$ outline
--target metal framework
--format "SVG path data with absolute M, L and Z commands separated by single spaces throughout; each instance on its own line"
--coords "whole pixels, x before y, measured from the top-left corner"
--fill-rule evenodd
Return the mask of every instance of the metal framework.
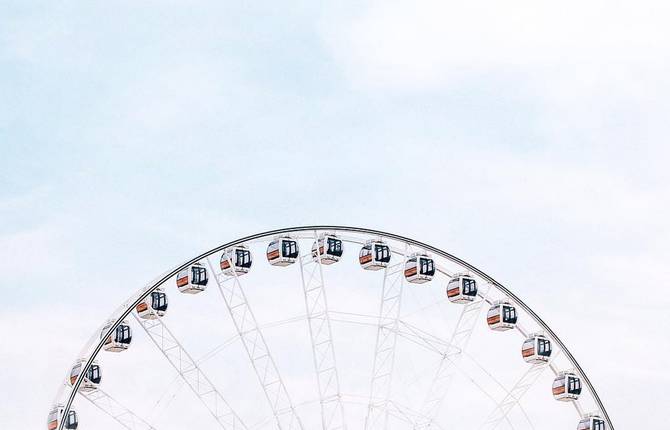
M 537 364 L 533 364 L 522 376 L 488 416 L 479 429 L 495 430 L 502 421 L 506 419 L 513 407 L 519 403 L 521 399 L 539 378 L 543 371 L 549 367 L 549 363 L 541 363 Z
M 238 277 L 233 269 L 233 276 L 228 276 L 221 272 L 215 270 L 209 258 L 206 259 L 231 318 L 248 355 L 248 357 L 257 376 L 280 430 L 303 429 L 302 423 L 293 405 L 281 376 L 248 301 Z
M 452 335 L 449 343 L 441 359 L 425 400 L 420 410 L 423 416 L 428 418 L 418 421 L 415 426 L 415 429 L 424 429 L 430 427 L 435 419 L 444 400 L 449 390 L 454 372 L 452 367 L 457 365 L 470 339 L 481 312 L 485 300 L 484 299 L 465 304 Z M 480 295 L 485 296 L 488 289 L 488 285 L 485 290 Z
M 333 341 L 321 257 L 318 252 L 316 260 L 312 259 L 311 251 L 299 258 L 299 264 L 312 349 L 320 402 L 322 426 L 323 430 L 346 430 L 346 422 L 342 403 L 337 365 Z M 315 240 L 319 239 L 315 232 Z
M 156 430 L 154 427 L 128 409 L 117 401 L 104 391 L 98 387 L 97 389 L 91 392 L 82 392 L 81 395 L 103 412 L 112 418 L 123 427 L 129 430 Z
M 370 385 L 370 393 L 365 426 L 365 430 L 378 429 L 383 429 L 387 428 L 389 410 L 388 406 L 394 367 L 395 353 L 400 322 L 399 320 L 404 282 L 404 257 L 400 262 L 385 268 L 383 280 L 374 357 Z
M 133 315 L 139 324 L 147 334 L 155 345 L 208 410 L 217 422 L 219 426 L 225 430 L 247 430 L 248 428 L 203 371 L 197 363 L 172 333 L 161 318 L 153 319 L 141 319 L 134 313 Z
M 480 277 L 503 295 L 511 300 L 528 315 L 562 352 L 575 370 L 582 378 L 583 385 L 590 394 L 610 430 L 614 430 L 613 424 L 597 392 L 586 374 L 569 350 L 553 330 L 526 304 L 512 292 L 490 276 L 468 263 L 442 250 L 424 243 L 394 234 L 364 228 L 337 226 L 307 226 L 281 229 L 255 234 L 224 244 L 199 255 L 167 272 L 148 286 L 133 294 L 110 318 L 113 322 L 103 333 L 96 332 L 84 349 L 85 354 L 78 355 L 89 357 L 80 371 L 85 374 L 103 347 L 103 340 L 112 334 L 133 309 L 156 289 L 176 275 L 181 270 L 229 247 L 279 235 L 304 232 L 327 231 L 362 234 L 401 242 L 407 246 L 417 247 L 441 257 Z M 244 295 L 236 276 L 224 283 L 219 274 L 215 278 L 252 363 L 275 414 L 278 426 L 283 430 L 298 428 L 302 429 L 302 425 L 289 398 L 285 388 Z M 63 416 L 68 414 L 83 378 L 78 378 L 72 387 L 60 387 L 55 403 L 64 403 Z M 65 423 L 62 419 L 57 430 L 63 430 Z M 267 370 L 267 373 L 260 374 L 259 369 Z M 453 347 L 453 341 L 447 350 Z

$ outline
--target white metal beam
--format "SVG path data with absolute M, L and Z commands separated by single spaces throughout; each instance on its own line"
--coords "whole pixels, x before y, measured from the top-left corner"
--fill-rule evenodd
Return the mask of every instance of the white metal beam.
M 136 313 L 132 314 L 164 356 L 214 417 L 220 427 L 226 430 L 238 430 L 247 429 L 247 427 L 218 390 L 201 369 L 197 363 L 176 338 L 161 318 L 151 320 L 139 318 Z
M 315 262 L 312 258 L 311 251 L 299 258 L 299 263 L 312 349 L 320 402 L 322 426 L 323 430 L 346 430 L 346 422 L 341 397 L 338 371 L 332 335 L 323 271 L 320 254 Z M 316 234 L 314 240 L 318 240 Z
M 449 390 L 454 372 L 453 366 L 458 363 L 470 339 L 476 323 L 480 315 L 485 300 L 481 299 L 464 305 L 463 309 L 451 337 L 449 344 L 444 352 L 426 397 L 420 410 L 421 416 L 427 417 L 418 421 L 414 428 L 418 430 L 431 427 Z M 481 296 L 486 296 L 490 284 L 486 284 L 479 294 Z
M 80 392 L 81 395 L 103 412 L 112 418 L 125 428 L 129 430 L 156 430 L 154 427 L 138 416 L 114 399 L 104 391 L 98 387 L 95 391 L 89 392 Z
M 399 319 L 404 281 L 404 258 L 398 263 L 385 268 L 380 302 L 375 350 L 371 375 L 368 408 L 365 423 L 365 430 L 387 429 L 389 410 L 388 406 L 392 381 L 398 332 L 400 323 Z
M 286 430 L 303 429 L 302 423 L 293 405 L 281 376 L 272 356 L 245 294 L 237 274 L 233 270 L 234 276 L 227 276 L 215 269 L 208 256 L 207 260 L 212 276 L 216 283 L 240 338 L 274 415 L 279 430 Z

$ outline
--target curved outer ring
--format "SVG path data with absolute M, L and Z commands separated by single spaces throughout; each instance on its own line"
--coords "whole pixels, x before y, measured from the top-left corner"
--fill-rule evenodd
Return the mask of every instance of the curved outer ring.
M 118 326 L 132 311 L 140 303 L 156 288 L 166 282 L 184 268 L 226 248 L 264 237 L 297 232 L 319 230 L 342 231 L 368 234 L 405 242 L 424 249 L 445 258 L 470 270 L 489 282 L 510 298 L 532 317 L 543 330 L 550 335 L 569 359 L 574 368 L 578 370 L 597 404 L 603 417 L 606 421 L 609 429 L 614 430 L 611 420 L 595 388 L 582 368 L 563 342 L 557 335 L 535 312 L 516 295 L 486 273 L 466 262 L 436 247 L 408 238 L 394 234 L 366 228 L 341 226 L 325 226 L 309 226 L 293 227 L 273 230 L 255 234 L 221 245 L 198 256 L 177 267 L 162 277 L 131 302 L 100 339 L 93 351 L 89 356 L 83 369 L 82 374 L 86 373 L 103 346 L 104 340 L 115 331 Z M 62 416 L 67 416 L 83 378 L 78 378 L 72 388 Z M 63 430 L 65 420 L 61 420 L 58 430 Z

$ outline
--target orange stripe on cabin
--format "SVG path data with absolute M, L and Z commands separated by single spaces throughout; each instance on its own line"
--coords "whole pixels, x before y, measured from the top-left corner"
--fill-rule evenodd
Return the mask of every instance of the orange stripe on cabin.
M 529 348 L 531 349 L 526 349 L 522 350 L 522 353 L 523 357 L 528 357 L 534 355 L 534 348 Z
M 411 267 L 413 268 L 406 269 L 404 273 L 406 277 L 412 276 L 416 275 L 417 271 L 417 268 L 415 267 Z
M 136 308 L 137 312 L 142 312 L 147 310 L 148 309 L 148 305 L 145 303 L 139 303 Z
M 269 253 L 267 253 L 267 257 L 269 260 L 273 260 L 279 257 L 279 249 L 272 251 Z
M 58 426 L 58 421 L 56 420 L 49 422 L 48 426 L 48 430 L 55 430 Z
M 499 315 L 495 315 L 487 318 L 487 323 L 490 325 L 496 324 L 500 322 L 500 317 Z
M 185 285 L 188 284 L 188 276 L 185 277 L 177 279 L 177 286 L 180 287 Z
M 460 290 L 457 286 L 457 288 L 451 289 L 450 288 L 447 292 L 448 297 L 454 297 L 459 295 L 460 294 Z
M 77 379 L 77 376 L 72 376 L 71 375 L 70 380 L 71 385 L 74 385 Z
M 220 266 L 222 270 L 225 270 L 231 267 L 230 266 L 229 260 L 225 260 L 221 262 L 220 261 Z
M 552 389 L 552 393 L 555 395 L 557 395 L 565 393 L 565 387 L 563 386 L 558 386 L 560 387 L 555 387 Z
M 359 257 L 359 262 L 360 264 L 364 264 L 370 262 L 372 259 L 372 257 L 369 253 L 368 255 L 364 255 Z

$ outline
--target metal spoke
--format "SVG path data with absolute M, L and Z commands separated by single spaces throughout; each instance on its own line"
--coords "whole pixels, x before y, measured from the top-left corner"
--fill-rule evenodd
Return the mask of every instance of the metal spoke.
M 221 427 L 226 430 L 238 430 L 247 429 L 247 427 L 218 390 L 201 369 L 197 363 L 176 338 L 166 325 L 162 319 L 147 320 L 139 318 L 135 313 L 132 314 L 160 351 L 209 411 Z
M 416 422 L 415 429 L 424 429 L 430 427 L 437 416 L 442 403 L 448 392 L 454 372 L 452 367 L 459 361 L 470 339 L 476 323 L 478 320 L 485 300 L 478 300 L 465 305 L 462 311 L 456 326 L 453 332 L 448 346 L 444 352 L 436 373 L 432 381 L 428 393 L 420 410 L 422 416 L 427 417 Z M 485 296 L 488 290 L 489 285 L 487 284 L 485 290 L 480 292 L 480 296 Z
M 98 387 L 96 390 L 89 392 L 80 392 L 80 394 L 95 406 L 120 424 L 120 425 L 129 430 L 156 430 L 154 427 L 128 409 Z
M 299 258 L 300 271 L 308 322 L 319 396 L 321 411 L 322 429 L 327 430 L 346 429 L 346 422 L 341 397 L 338 371 L 332 336 L 331 324 L 329 315 L 321 257 L 318 252 L 316 262 L 312 258 L 311 251 Z M 319 240 L 316 233 L 315 240 Z
M 302 423 L 293 405 L 281 376 L 251 308 L 237 275 L 233 270 L 233 276 L 228 277 L 219 271 L 215 270 L 209 258 L 207 258 L 209 267 L 237 331 L 241 339 L 253 368 L 257 376 L 280 430 L 303 429 Z
M 549 363 L 533 364 L 522 376 L 508 392 L 505 397 L 501 400 L 493 411 L 488 415 L 486 420 L 479 428 L 481 429 L 494 430 L 502 421 L 506 419 L 509 413 L 515 405 L 519 404 L 520 400 L 539 378 L 543 371 L 551 366 Z M 559 355 L 560 351 L 552 356 L 552 361 Z
M 384 274 L 378 320 L 378 326 L 370 385 L 370 391 L 367 414 L 365 422 L 365 429 L 385 429 L 388 424 L 388 417 L 389 411 L 388 406 L 392 380 L 398 331 L 400 324 L 399 317 L 402 299 L 402 294 L 404 283 L 404 257 L 400 262 L 392 266 L 387 266 L 384 270 Z

